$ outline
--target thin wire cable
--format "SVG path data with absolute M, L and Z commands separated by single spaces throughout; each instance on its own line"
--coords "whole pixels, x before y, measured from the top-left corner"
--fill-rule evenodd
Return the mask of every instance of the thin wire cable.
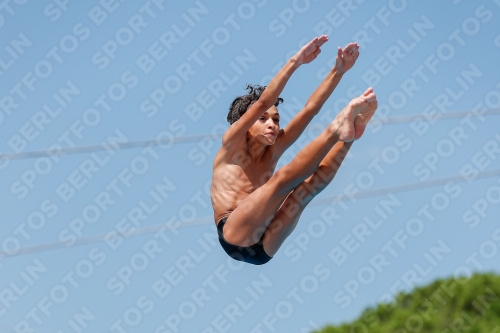
M 467 180 L 461 176 L 448 177 L 414 183 L 399 185 L 378 189 L 362 191 L 355 195 L 356 199 L 361 199 L 379 196 L 390 193 L 398 193 L 412 191 L 445 184 L 451 181 L 459 183 Z M 75 242 L 68 246 L 66 242 L 55 242 L 26 247 L 20 249 L 14 253 L 0 252 L 0 258 L 7 258 L 48 251 L 58 249 L 106 241 L 109 236 L 109 233 L 78 238 Z M 170 230 L 205 224 L 213 221 L 213 217 L 202 217 L 188 223 L 183 222 L 180 226 L 173 228 L 166 224 L 160 224 L 138 228 L 126 234 L 114 231 L 113 232 L 124 239 L 129 237 L 153 233 L 161 231 Z M 343 194 L 336 195 L 314 201 L 309 205 L 318 206 L 346 200 Z M 482 179 L 500 176 L 500 169 L 479 172 L 474 180 Z
M 160 140 L 154 139 L 132 141 L 113 144 L 107 144 L 93 145 L 74 147 L 67 147 L 54 150 L 41 150 L 28 152 L 14 153 L 0 154 L 0 161 L 9 160 L 27 159 L 45 157 L 90 153 L 94 152 L 125 149 L 142 148 L 150 146 L 167 146 L 175 144 L 184 143 L 199 142 L 206 138 L 214 138 L 214 136 L 210 134 L 204 134 L 202 135 L 198 135 L 175 137 L 173 139 L 166 143 Z
M 389 193 L 399 193 L 417 190 L 424 188 L 443 185 L 451 181 L 457 182 L 458 183 L 466 181 L 463 176 L 453 176 L 449 177 L 430 180 L 407 184 L 393 186 L 391 187 L 364 191 L 360 192 L 355 195 L 355 199 L 363 199 L 365 198 L 383 195 Z M 346 195 L 342 194 L 337 195 L 337 196 L 320 199 L 310 203 L 310 205 L 323 205 L 341 200 Z M 500 169 L 495 169 L 493 170 L 479 172 L 477 176 L 474 180 L 493 177 L 500 176 Z
M 150 146 L 166 146 L 183 143 L 199 142 L 204 139 L 219 139 L 221 138 L 210 134 L 174 137 L 166 143 L 156 139 L 140 140 L 121 143 L 116 143 L 116 145 L 106 144 L 61 148 L 57 150 L 42 150 L 26 152 L 0 154 L 0 161 L 11 160 L 29 159 L 42 157 L 46 157 L 89 153 L 103 151 L 112 149 L 117 150 L 125 149 L 142 148 Z M 408 116 L 399 116 L 389 117 L 381 122 L 385 125 L 407 123 L 418 119 L 422 119 L 423 115 L 410 115 Z M 460 118 L 470 115 L 472 111 L 463 111 L 460 112 L 441 114 L 439 120 L 446 120 Z M 483 112 L 477 113 L 482 116 L 500 115 L 500 109 L 490 109 Z M 381 120 L 379 117 L 377 120 Z M 310 132 L 311 130 L 305 131 Z
M 110 233 L 114 233 L 112 239 L 115 237 L 120 237 L 124 239 L 134 236 L 155 233 L 161 231 L 177 229 L 178 228 L 173 228 L 166 224 L 159 224 L 157 225 L 141 227 L 127 233 L 119 232 L 114 230 L 103 234 L 94 235 L 83 237 L 77 239 L 69 245 L 65 242 L 55 242 L 31 246 L 19 249 L 16 253 L 10 254 L 4 251 L 0 251 L 0 258 L 6 258 L 41 252 L 58 249 L 71 247 L 79 245 L 83 245 L 110 240 Z M 200 217 L 188 223 L 183 223 L 182 227 L 186 227 L 200 225 L 213 221 L 213 217 Z
M 500 115 L 500 108 L 496 108 L 494 109 L 489 109 L 484 111 L 471 111 L 473 110 L 465 111 L 439 114 L 439 118 L 436 119 L 436 121 L 442 120 L 446 120 L 459 118 L 463 118 L 469 115 L 486 116 L 496 115 Z M 382 121 L 383 124 L 397 124 L 410 122 L 417 119 L 421 119 L 426 118 L 422 115 L 409 115 L 407 116 L 396 116 L 390 117 Z M 434 115 L 432 119 L 435 119 Z

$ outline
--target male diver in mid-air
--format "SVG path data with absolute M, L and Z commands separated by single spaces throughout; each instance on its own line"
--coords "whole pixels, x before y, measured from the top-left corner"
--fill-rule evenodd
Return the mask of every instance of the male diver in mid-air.
M 279 158 L 298 138 L 329 97 L 343 76 L 354 64 L 359 55 L 358 45 L 352 42 L 343 49 L 339 47 L 334 67 L 310 97 L 302 110 L 281 130 L 279 123 L 280 118 L 277 107 L 282 100 L 279 96 L 290 77 L 299 66 L 313 61 L 321 51 L 320 47 L 329 40 L 326 35 L 315 38 L 303 47 L 287 62 L 266 87 L 248 85 L 249 94 L 236 98 L 231 104 L 227 118 L 230 126 L 222 138 L 222 146 L 214 158 L 211 197 L 220 242 L 224 250 L 234 259 L 258 265 L 267 263 L 276 253 L 282 244 L 294 229 L 305 207 L 318 194 L 332 181 L 353 141 L 360 138 L 377 107 L 376 95 L 371 88 L 349 102 L 323 132 L 299 152 L 291 162 L 274 172 Z

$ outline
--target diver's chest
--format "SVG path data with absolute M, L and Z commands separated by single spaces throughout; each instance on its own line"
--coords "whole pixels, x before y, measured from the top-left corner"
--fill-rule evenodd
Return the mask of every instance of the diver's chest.
M 262 163 L 256 164 L 252 163 L 252 164 L 246 167 L 244 171 L 246 176 L 251 183 L 255 186 L 259 187 L 266 183 L 270 179 L 274 172 L 275 166 L 269 163 Z

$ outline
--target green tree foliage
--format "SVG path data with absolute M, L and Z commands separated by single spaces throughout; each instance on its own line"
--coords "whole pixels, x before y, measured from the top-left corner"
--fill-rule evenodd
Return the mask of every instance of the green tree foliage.
M 345 323 L 338 326 L 328 326 L 314 333 L 425 333 L 500 333 L 500 276 L 493 274 L 476 274 L 468 278 L 462 278 L 456 279 L 452 278 L 436 281 L 430 285 L 416 289 L 410 293 L 399 293 L 391 304 L 380 304 L 373 308 L 366 309 L 358 319 L 350 323 Z

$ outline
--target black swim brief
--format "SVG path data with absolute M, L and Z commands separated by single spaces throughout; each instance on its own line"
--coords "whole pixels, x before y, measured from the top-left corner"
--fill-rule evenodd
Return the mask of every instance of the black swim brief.
M 242 247 L 231 244 L 226 241 L 223 234 L 223 229 L 228 217 L 227 217 L 220 220 L 217 226 L 219 241 L 222 247 L 230 257 L 238 261 L 242 261 L 256 265 L 261 265 L 266 263 L 273 258 L 270 257 L 265 253 L 262 242 L 262 237 L 256 244 L 246 247 Z

